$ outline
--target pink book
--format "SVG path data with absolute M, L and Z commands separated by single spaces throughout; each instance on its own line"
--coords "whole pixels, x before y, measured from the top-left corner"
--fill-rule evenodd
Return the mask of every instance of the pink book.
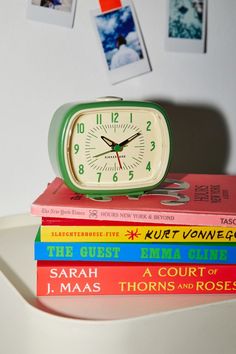
M 157 189 L 144 194 L 137 199 L 133 199 L 126 196 L 118 196 L 106 198 L 105 200 L 96 200 L 90 199 L 83 195 L 77 194 L 69 189 L 60 178 L 56 178 L 48 185 L 46 189 L 33 203 L 31 209 L 31 213 L 36 216 L 59 218 L 101 220 L 163 224 L 184 225 L 202 225 L 227 226 L 236 227 L 236 176 L 223 175 L 191 174 L 170 174 L 163 185 Z

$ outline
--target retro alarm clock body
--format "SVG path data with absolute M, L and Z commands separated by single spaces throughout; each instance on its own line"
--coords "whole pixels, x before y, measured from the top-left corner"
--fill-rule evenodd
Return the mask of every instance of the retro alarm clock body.
M 171 137 L 168 119 L 163 109 L 156 103 L 135 101 L 124 101 L 120 99 L 111 98 L 89 103 L 72 103 L 61 106 L 54 114 L 49 130 L 49 138 L 48 143 L 50 160 L 56 174 L 62 178 L 67 186 L 74 191 L 92 197 L 123 195 L 139 195 L 154 188 L 162 182 L 168 171 L 171 153 Z

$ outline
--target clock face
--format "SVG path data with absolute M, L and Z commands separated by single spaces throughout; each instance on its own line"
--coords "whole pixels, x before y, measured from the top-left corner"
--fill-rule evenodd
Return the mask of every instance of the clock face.
M 74 114 L 67 128 L 64 149 L 64 158 L 68 175 L 73 184 L 81 190 L 88 190 L 93 191 L 106 190 L 110 191 L 140 189 L 144 187 L 148 188 L 156 184 L 164 178 L 169 161 L 170 149 L 170 144 L 169 133 L 166 121 L 161 112 L 150 108 L 120 107 L 113 107 L 111 108 L 105 108 L 87 109 Z

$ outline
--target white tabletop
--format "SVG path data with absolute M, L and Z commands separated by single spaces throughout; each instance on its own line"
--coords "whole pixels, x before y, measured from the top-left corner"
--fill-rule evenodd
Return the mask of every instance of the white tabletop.
M 1 345 L 4 354 L 71 353 L 97 353 L 110 354 L 168 353 L 181 354 L 217 353 L 236 354 L 236 295 L 181 295 L 93 296 L 63 297 L 43 297 L 39 298 L 35 297 L 36 279 L 36 263 L 34 259 L 34 240 L 41 220 L 27 215 L 19 215 L 0 218 L 0 281 L 1 303 L 0 307 L 1 329 Z

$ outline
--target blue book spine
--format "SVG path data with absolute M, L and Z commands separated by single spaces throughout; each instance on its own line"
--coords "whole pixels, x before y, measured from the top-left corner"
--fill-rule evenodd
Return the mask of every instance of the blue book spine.
M 155 243 L 96 243 L 59 242 L 47 242 L 35 241 L 35 260 L 42 260 L 85 261 L 100 261 L 129 262 L 147 262 L 184 263 L 236 264 L 236 248 L 235 244 L 228 245 L 216 244 L 202 244 L 164 243 L 159 244 Z

